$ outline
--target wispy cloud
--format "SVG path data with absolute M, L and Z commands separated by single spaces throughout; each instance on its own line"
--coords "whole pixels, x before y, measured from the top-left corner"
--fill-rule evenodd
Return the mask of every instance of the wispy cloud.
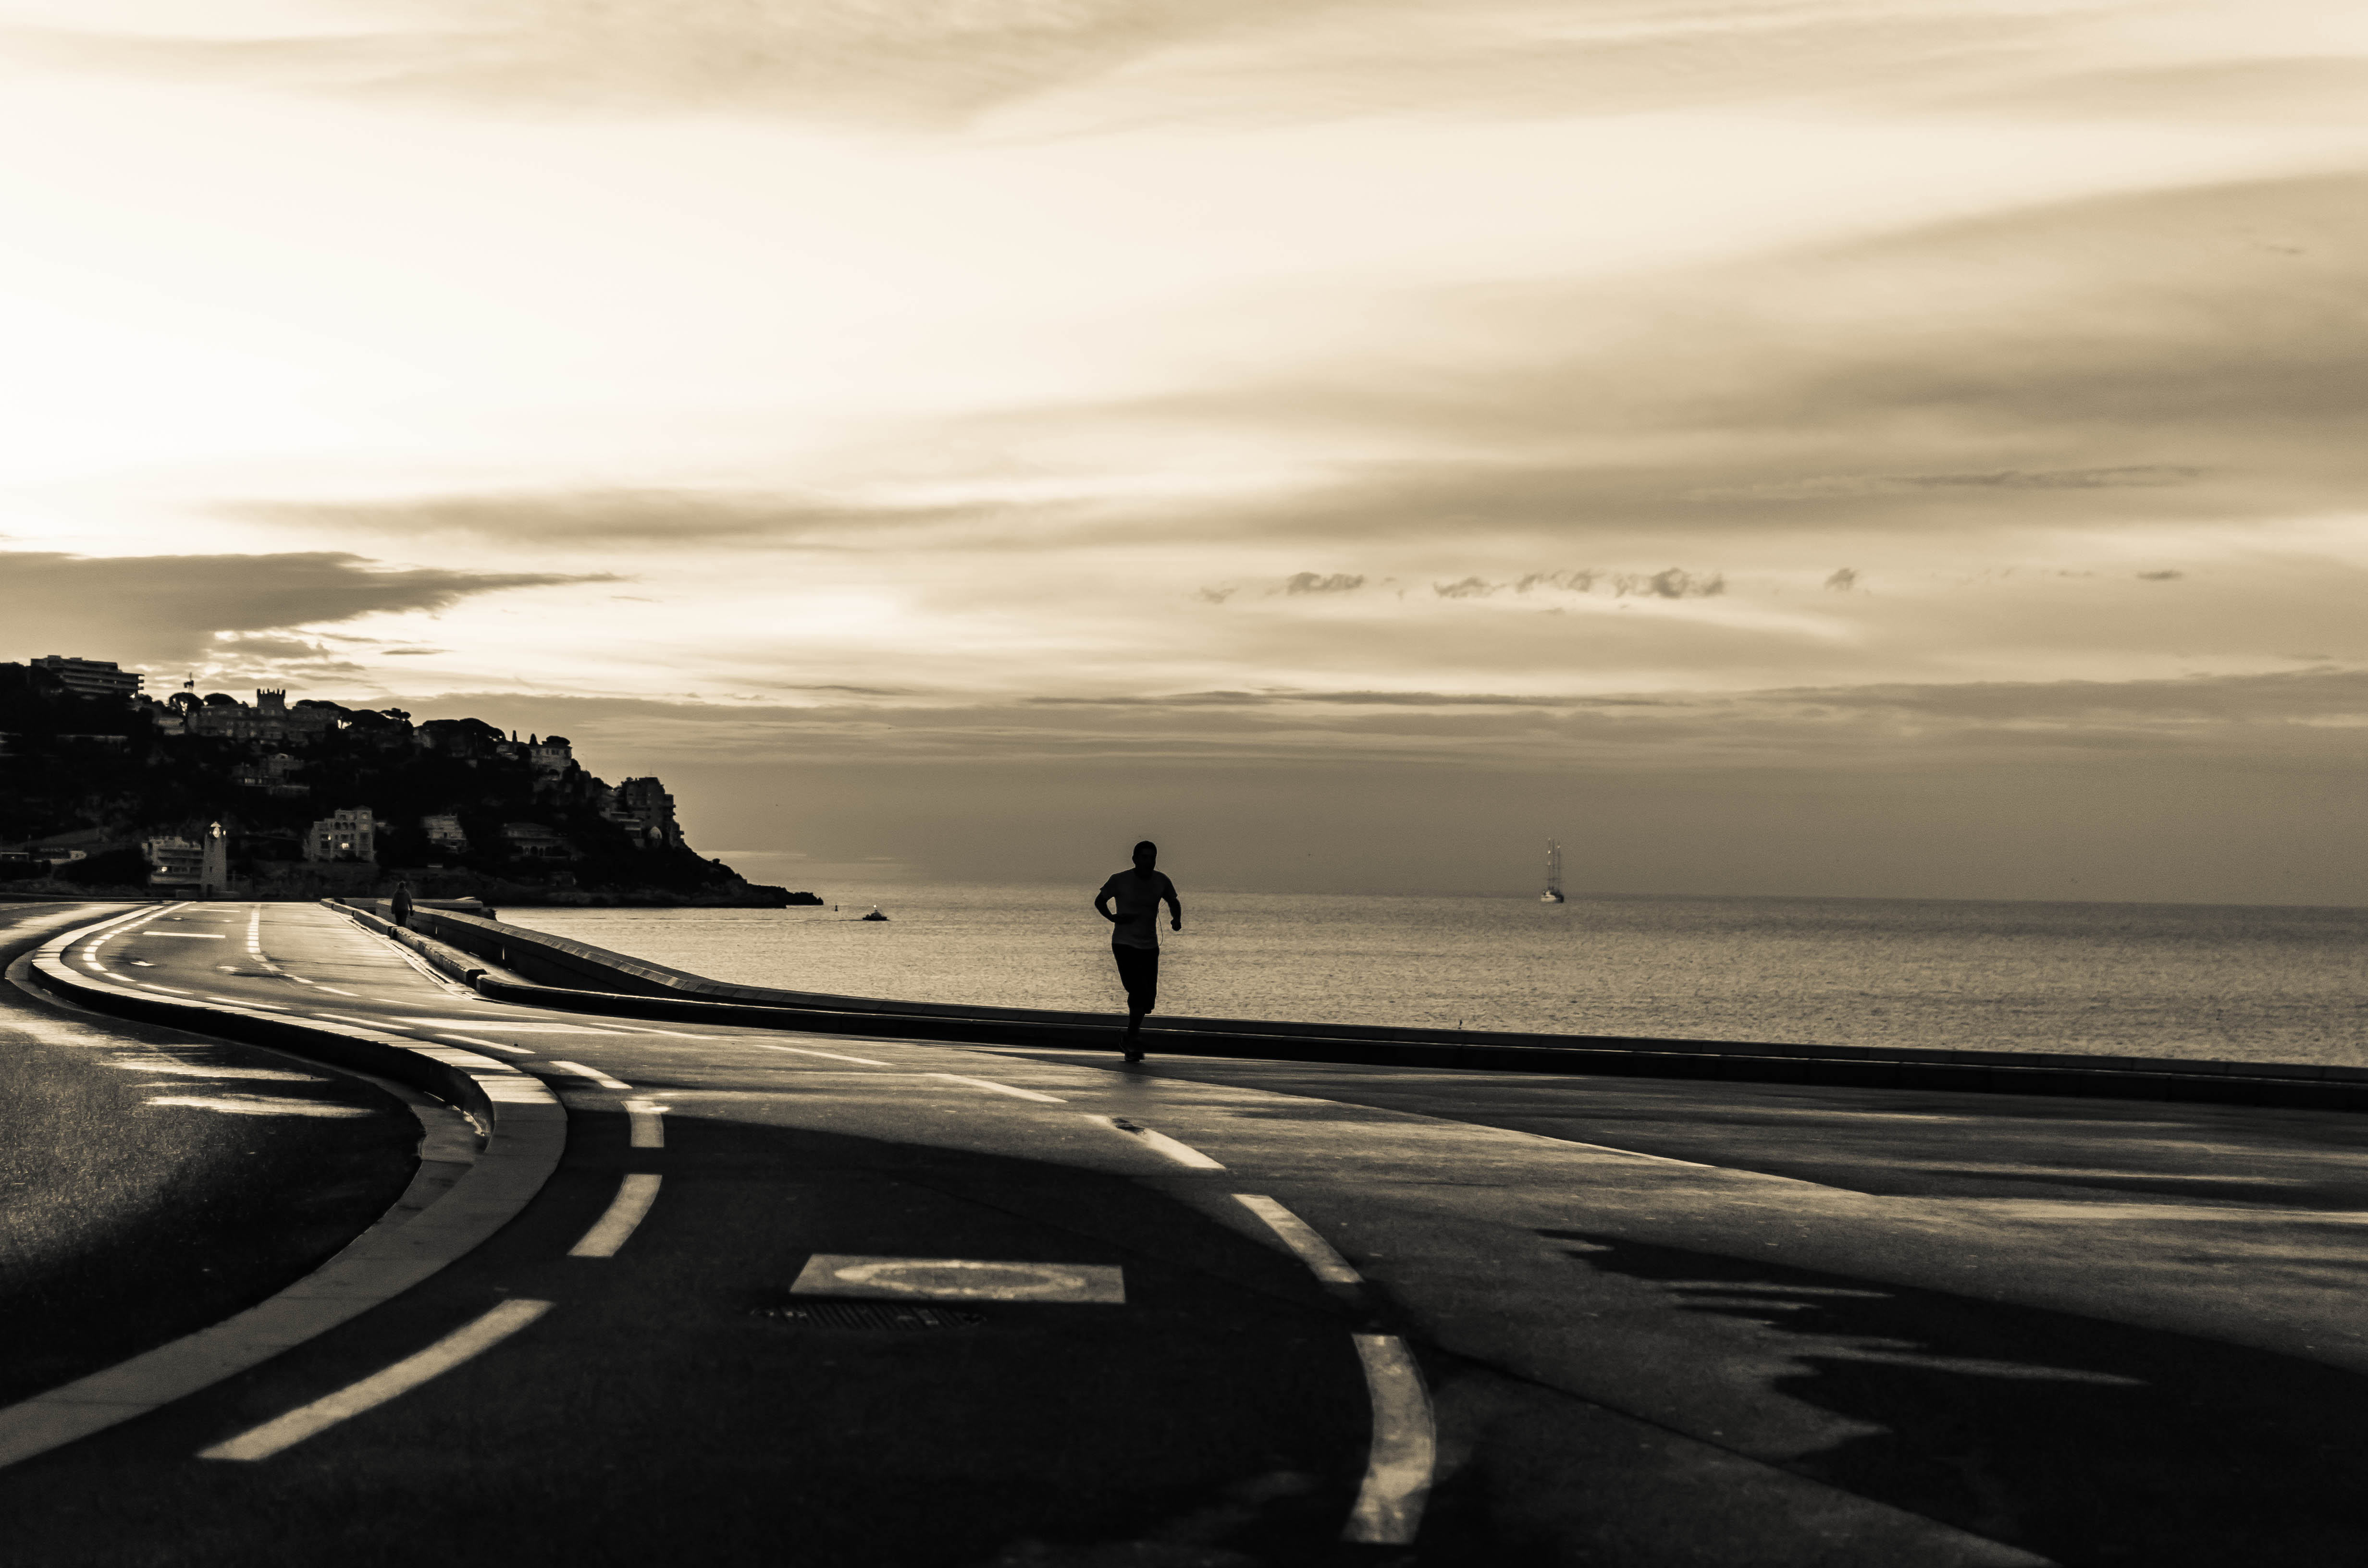
M 346 552 L 92 557 L 18 550 L 0 554 L 10 602 L 1 631 L 7 643 L 0 658 L 85 651 L 133 664 L 193 665 L 223 647 L 259 659 L 324 659 L 327 651 L 313 639 L 288 635 L 285 629 L 336 624 L 375 614 L 442 610 L 478 595 L 608 579 L 551 573 L 491 573 L 443 568 L 390 567 Z
M 17 49 L 95 68 L 235 79 L 350 95 L 429 95 L 489 107 L 620 113 L 732 111 L 932 127 L 963 126 L 999 108 L 1122 82 L 1091 118 L 1277 120 L 1440 109 L 1488 115 L 1618 114 L 1825 96 L 1863 98 L 1869 83 L 1963 96 L 1992 82 L 2001 47 L 2037 48 L 2080 18 L 2002 10 L 1977 0 L 1708 12 L 1695 0 L 1625 0 L 1576 10 L 1496 0 L 1441 6 L 1428 0 L 378 0 L 351 8 L 360 24 L 342 33 L 244 37 L 19 32 Z

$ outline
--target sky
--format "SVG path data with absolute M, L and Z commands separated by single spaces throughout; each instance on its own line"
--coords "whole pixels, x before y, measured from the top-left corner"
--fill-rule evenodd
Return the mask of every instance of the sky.
M 1098 878 L 1145 835 L 1185 885 L 1369 892 L 1531 891 L 1545 837 L 1564 842 L 1573 892 L 2368 903 L 2368 11 L 2327 0 L 0 0 L 0 655 L 116 658 L 161 690 L 257 687 L 567 735 L 595 772 L 666 778 L 700 846 L 791 885 Z

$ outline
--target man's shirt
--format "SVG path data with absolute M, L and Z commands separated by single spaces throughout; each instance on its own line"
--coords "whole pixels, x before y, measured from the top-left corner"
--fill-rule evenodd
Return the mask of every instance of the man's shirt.
M 1131 868 L 1110 876 L 1099 892 L 1113 900 L 1116 918 L 1111 940 L 1117 945 L 1156 949 L 1159 946 L 1157 935 L 1158 910 L 1162 900 L 1175 897 L 1174 886 L 1166 874 L 1155 871 L 1146 878 Z

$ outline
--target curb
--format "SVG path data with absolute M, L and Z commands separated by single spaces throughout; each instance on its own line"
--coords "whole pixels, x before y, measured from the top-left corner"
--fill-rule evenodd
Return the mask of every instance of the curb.
M 1162 1054 L 1470 1071 L 1693 1079 L 1725 1082 L 2144 1100 L 2368 1113 L 2368 1069 L 2338 1066 L 1978 1051 L 1469 1033 L 1449 1039 L 1405 1028 L 1194 1019 L 1144 1027 L 1145 1046 Z M 614 990 L 537 984 L 444 941 L 407 930 L 348 902 L 323 901 L 363 926 L 408 946 L 490 999 L 576 1013 L 971 1044 L 1116 1051 L 1121 1028 L 1075 1014 L 816 996 L 806 1002 L 755 1002 L 648 994 L 687 981 L 712 994 L 743 990 L 559 938 L 476 919 L 430 915 L 438 933 L 494 947 L 501 955 L 560 953 L 568 969 L 597 978 L 613 959 L 620 984 Z
M 186 1003 L 145 995 L 74 973 L 62 960 L 73 945 L 104 943 L 111 928 L 177 906 L 167 904 L 82 927 L 44 944 L 29 961 L 29 974 L 43 990 L 95 1010 L 245 1041 L 403 1084 L 458 1108 L 477 1126 L 482 1148 L 468 1169 L 424 1208 L 419 1180 L 370 1228 L 321 1267 L 274 1295 L 223 1322 L 0 1410 L 0 1468 L 104 1430 L 221 1381 L 331 1330 L 427 1278 L 491 1237 L 541 1191 L 564 1153 L 567 1130 L 565 1108 L 543 1083 L 512 1067 L 458 1049 L 429 1047 L 363 1028 L 293 1020 L 217 1004 Z

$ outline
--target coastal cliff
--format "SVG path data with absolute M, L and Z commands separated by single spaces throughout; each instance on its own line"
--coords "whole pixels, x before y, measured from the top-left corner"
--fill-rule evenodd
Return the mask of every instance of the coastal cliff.
M 222 693 L 177 692 L 163 702 L 131 691 L 81 689 L 43 665 L 0 664 L 0 894 L 66 896 L 187 892 L 268 900 L 385 894 L 401 877 L 419 898 L 478 897 L 493 903 L 768 906 L 822 902 L 813 894 L 752 883 L 686 844 L 669 795 L 656 778 L 632 778 L 612 786 L 582 768 L 564 736 L 510 734 L 472 718 L 414 721 L 401 709 L 366 710 L 263 689 L 250 704 Z

